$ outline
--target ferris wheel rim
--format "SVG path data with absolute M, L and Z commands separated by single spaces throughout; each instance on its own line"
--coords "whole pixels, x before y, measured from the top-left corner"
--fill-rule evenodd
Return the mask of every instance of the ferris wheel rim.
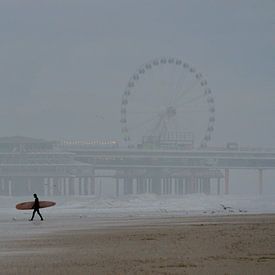
M 200 147 L 206 147 L 208 142 L 211 140 L 212 134 L 214 130 L 215 116 L 215 104 L 214 98 L 212 94 L 212 90 L 208 86 L 207 80 L 203 77 L 202 73 L 197 71 L 194 67 L 180 58 L 167 56 L 169 57 L 160 57 L 152 59 L 149 61 L 142 64 L 132 75 L 129 79 L 126 86 L 122 96 L 121 107 L 121 121 L 120 119 L 121 127 L 121 131 L 125 142 L 130 142 L 131 140 L 127 119 L 127 107 L 131 93 L 132 89 L 134 88 L 141 78 L 141 76 L 145 74 L 154 68 L 160 65 L 173 65 L 182 67 L 184 69 L 189 71 L 189 73 L 194 74 L 195 79 L 199 80 L 201 88 L 205 91 L 203 94 L 206 98 L 206 102 L 208 106 L 208 111 L 209 115 L 206 129 L 202 138 L 200 142 Z

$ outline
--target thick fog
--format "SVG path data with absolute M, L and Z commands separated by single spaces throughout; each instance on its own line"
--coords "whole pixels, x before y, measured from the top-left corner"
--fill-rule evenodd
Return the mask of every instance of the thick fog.
M 229 142 L 236 142 L 242 146 L 275 147 L 275 17 L 275 2 L 271 0 L 214 1 L 147 1 L 143 0 L 91 1 L 9 1 L 5 0 L 0 2 L 0 91 L 1 95 L 0 108 L 1 136 L 12 136 L 16 135 L 41 138 L 50 140 L 73 139 L 89 140 L 94 139 L 121 140 L 120 116 L 122 95 L 130 78 L 141 65 L 153 59 L 164 56 L 180 58 L 202 73 L 212 91 L 215 102 L 215 124 L 210 146 L 222 146 Z M 143 107 L 155 106 L 163 102 L 156 93 L 151 93 L 150 87 L 163 79 L 164 74 L 170 82 L 175 79 L 173 68 L 167 72 L 155 72 L 147 77 L 149 82 L 143 81 L 136 89 L 136 96 L 129 97 L 129 106 L 133 112 L 144 111 Z M 232 186 L 231 192 L 244 191 L 244 187 L 239 188 L 238 182 L 242 180 L 245 186 L 253 193 L 257 193 L 258 174 L 254 171 L 232 173 L 232 180 L 237 184 Z M 207 127 L 203 113 L 204 109 L 201 107 L 192 113 L 191 124 Z M 274 191 L 274 173 L 268 171 L 264 177 L 267 188 L 265 192 Z M 184 116 L 176 122 L 181 125 L 186 117 Z

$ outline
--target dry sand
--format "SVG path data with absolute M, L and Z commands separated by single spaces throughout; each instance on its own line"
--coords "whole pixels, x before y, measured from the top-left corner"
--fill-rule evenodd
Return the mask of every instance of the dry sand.
M 67 274 L 193 274 L 275 274 L 275 215 L 246 215 L 242 216 L 178 218 L 151 219 L 136 221 L 132 224 L 120 226 L 109 226 L 101 229 L 96 228 L 68 231 L 61 231 L 45 235 L 36 235 L 31 238 L 13 241 L 7 241 L 1 240 L 0 274 Z

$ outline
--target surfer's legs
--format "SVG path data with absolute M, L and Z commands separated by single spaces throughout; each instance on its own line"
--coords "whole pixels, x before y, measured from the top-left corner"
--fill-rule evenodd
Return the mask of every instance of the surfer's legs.
M 38 208 L 37 212 L 41 219 L 42 221 L 43 219 L 43 218 Z
M 29 220 L 32 221 L 34 217 L 36 212 L 37 212 L 40 217 L 41 220 L 43 220 L 43 218 L 39 210 L 40 209 L 34 209 L 33 211 L 32 218 Z
M 38 210 L 34 209 L 33 212 L 32 216 L 30 220 L 31 221 L 32 221 L 35 215 L 35 212 Z

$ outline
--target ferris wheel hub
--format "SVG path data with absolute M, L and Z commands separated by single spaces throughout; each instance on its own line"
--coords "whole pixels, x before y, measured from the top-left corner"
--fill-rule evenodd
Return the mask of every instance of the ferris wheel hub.
M 172 106 L 168 106 L 166 110 L 166 115 L 168 119 L 169 117 L 169 119 L 176 116 L 177 112 L 176 113 L 176 108 Z

